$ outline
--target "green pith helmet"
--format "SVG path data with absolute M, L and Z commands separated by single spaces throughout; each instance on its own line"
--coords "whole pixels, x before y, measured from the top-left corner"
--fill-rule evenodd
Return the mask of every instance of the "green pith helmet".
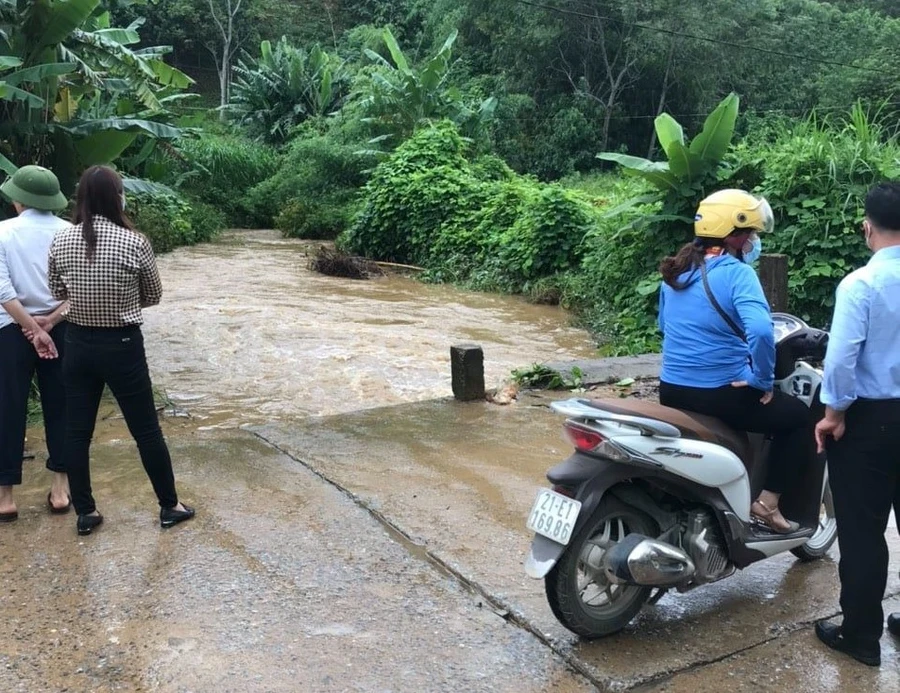
M 0 191 L 12 201 L 33 209 L 45 211 L 61 211 L 67 206 L 67 199 L 60 191 L 60 186 L 57 177 L 48 169 L 35 165 L 28 165 L 19 169 L 0 187 Z

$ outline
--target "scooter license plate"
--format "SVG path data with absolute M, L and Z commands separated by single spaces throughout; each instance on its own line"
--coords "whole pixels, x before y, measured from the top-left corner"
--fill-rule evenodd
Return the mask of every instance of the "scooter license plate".
M 548 489 L 542 489 L 538 493 L 526 523 L 528 529 L 563 545 L 567 545 L 571 539 L 573 530 L 581 508 L 581 502 Z

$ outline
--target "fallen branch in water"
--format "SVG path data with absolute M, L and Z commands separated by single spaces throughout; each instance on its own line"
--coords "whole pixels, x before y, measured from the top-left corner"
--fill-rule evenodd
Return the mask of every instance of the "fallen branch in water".
M 374 262 L 365 258 L 352 256 L 324 246 L 320 246 L 315 255 L 310 259 L 308 266 L 310 270 L 329 276 L 334 276 L 352 279 L 367 279 L 374 275 L 383 275 L 384 271 Z
M 381 266 L 392 267 L 411 270 L 416 271 L 425 271 L 425 268 L 420 267 L 411 265 L 390 262 L 382 261 L 375 261 L 375 264 Z

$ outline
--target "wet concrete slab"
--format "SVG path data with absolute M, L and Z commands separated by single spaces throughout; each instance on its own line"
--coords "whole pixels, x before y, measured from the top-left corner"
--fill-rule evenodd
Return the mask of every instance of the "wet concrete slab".
M 724 690 L 736 693 L 767 691 L 801 691 L 821 693 L 887 693 L 900 690 L 900 641 L 889 635 L 882 637 L 882 667 L 874 668 L 857 663 L 847 657 L 833 652 L 819 642 L 811 628 L 805 628 L 787 636 L 741 652 L 709 666 L 695 669 L 637 690 L 643 693 L 719 693 Z M 900 610 L 900 598 L 890 598 L 885 603 L 885 612 Z
M 482 598 L 408 549 L 379 521 L 334 487 L 250 434 L 241 432 L 182 435 L 170 439 L 182 501 L 197 505 L 198 518 L 169 531 L 159 530 L 154 497 L 130 441 L 122 430 L 94 448 L 94 489 L 105 523 L 93 536 L 76 537 L 74 515 L 50 516 L 45 507 L 47 477 L 40 459 L 26 463 L 26 482 L 17 495 L 21 517 L 15 524 L 0 527 L 0 690 L 5 692 L 90 691 L 238 692 L 243 691 L 587 691 L 593 688 L 534 636 L 497 615 Z
M 837 547 L 821 562 L 802 564 L 788 554 L 753 566 L 724 581 L 684 594 L 667 594 L 657 606 L 648 608 L 621 634 L 596 642 L 582 642 L 558 624 L 546 603 L 541 582 L 526 578 L 522 565 L 531 539 L 523 524 L 537 488 L 545 484 L 545 470 L 570 453 L 561 436 L 561 419 L 546 409 L 546 400 L 524 398 L 511 408 L 440 400 L 313 419 L 288 426 L 273 425 L 253 429 L 256 433 L 357 497 L 360 503 L 385 517 L 426 551 L 518 617 L 603 689 L 620 690 L 727 658 L 737 653 L 807 629 L 813 621 L 838 613 Z M 888 593 L 900 594 L 897 557 L 891 563 Z M 889 534 L 893 554 L 900 558 L 900 545 L 893 530 Z

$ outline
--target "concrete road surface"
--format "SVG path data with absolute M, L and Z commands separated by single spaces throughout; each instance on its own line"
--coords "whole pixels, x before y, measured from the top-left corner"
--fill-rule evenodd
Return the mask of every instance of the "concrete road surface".
M 594 643 L 581 642 L 558 624 L 547 607 L 541 582 L 527 579 L 521 567 L 530 539 L 523 522 L 546 468 L 570 452 L 560 436 L 560 419 L 545 408 L 545 400 L 524 398 L 510 408 L 439 400 L 236 431 L 200 431 L 190 419 L 166 421 L 181 498 L 199 509 L 196 520 L 165 532 L 158 527 L 155 500 L 122 422 L 105 421 L 94 450 L 94 487 L 106 523 L 91 537 L 76 537 L 73 516 L 50 516 L 45 505 L 48 480 L 40 458 L 26 463 L 26 480 L 18 495 L 21 518 L 0 530 L 0 691 L 149 691 L 215 693 L 231 691 L 594 691 L 900 691 L 900 667 L 894 642 L 885 635 L 883 667 L 871 670 L 825 650 L 813 637 L 813 621 L 838 614 L 836 557 L 803 565 L 788 555 L 750 568 L 727 580 L 681 595 L 667 595 L 620 634 Z M 892 560 L 887 608 L 900 608 L 897 559 Z M 888 533 L 895 556 L 899 546 L 892 528 Z

